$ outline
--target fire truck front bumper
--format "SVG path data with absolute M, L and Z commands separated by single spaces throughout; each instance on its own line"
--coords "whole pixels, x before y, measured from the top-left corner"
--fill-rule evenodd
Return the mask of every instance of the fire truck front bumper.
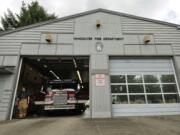
M 53 105 L 46 105 L 44 106 L 44 110 L 71 110 L 75 109 L 75 104 L 66 104 L 64 105 L 60 104 L 56 105 L 52 104 Z

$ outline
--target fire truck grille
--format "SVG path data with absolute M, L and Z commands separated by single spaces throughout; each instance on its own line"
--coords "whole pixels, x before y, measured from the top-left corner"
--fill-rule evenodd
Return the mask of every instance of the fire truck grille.
M 67 94 L 62 94 L 58 95 L 54 95 L 53 101 L 54 99 L 54 105 L 63 104 L 67 104 Z

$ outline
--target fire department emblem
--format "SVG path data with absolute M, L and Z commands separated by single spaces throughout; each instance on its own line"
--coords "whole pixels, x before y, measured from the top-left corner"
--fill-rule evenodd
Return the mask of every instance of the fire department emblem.
M 95 45 L 96 49 L 97 52 L 102 52 L 103 48 L 103 46 L 102 42 L 96 42 L 96 47 Z

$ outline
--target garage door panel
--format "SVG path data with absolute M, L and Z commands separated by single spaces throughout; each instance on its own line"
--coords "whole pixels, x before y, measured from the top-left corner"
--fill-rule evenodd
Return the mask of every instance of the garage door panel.
M 132 59 L 130 60 L 111 60 L 110 63 L 110 72 L 112 73 L 119 72 L 123 73 L 134 72 L 134 73 L 141 72 L 139 73 L 146 72 L 173 72 L 173 67 L 171 63 L 171 60 L 169 59 L 155 60 L 157 59 L 148 59 L 142 60 Z
M 0 76 L 0 104 L 1 102 L 1 98 L 3 94 L 5 83 L 5 79 L 1 79 L 4 77 L 1 75 Z
M 3 66 L 16 66 L 18 62 L 19 58 L 18 56 L 4 56 Z
M 153 105 L 155 104 L 146 105 L 142 105 L 136 104 L 138 105 L 122 105 L 118 106 L 114 105 L 112 106 L 113 112 L 113 116 L 139 116 L 152 115 L 150 116 L 155 115 L 169 115 L 180 114 L 180 105 L 178 104 L 159 104 Z
M 139 108 L 146 108 L 144 107 L 153 108 L 159 108 L 164 107 L 162 108 L 167 107 L 168 108 L 179 107 L 180 109 L 180 104 L 176 104 L 172 103 L 174 104 L 147 104 L 149 105 L 143 104 L 132 104 L 134 105 L 130 104 L 126 104 L 128 105 L 123 104 L 119 105 L 113 105 L 113 108 L 120 108 L 118 107 L 126 108 L 130 108 L 134 107 Z
M 141 113 L 142 114 L 138 113 L 128 113 L 130 112 L 122 113 L 120 116 L 118 112 L 117 116 L 116 114 L 113 114 L 113 117 L 117 117 L 128 116 L 154 116 L 167 115 L 179 115 L 180 114 L 179 111 L 175 111 L 177 112 L 162 112 L 164 113 L 160 112 L 155 112 L 151 113 L 153 112 Z

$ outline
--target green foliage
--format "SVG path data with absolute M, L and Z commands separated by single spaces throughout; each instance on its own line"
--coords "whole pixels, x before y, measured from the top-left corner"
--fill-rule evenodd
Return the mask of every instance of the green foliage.
M 8 8 L 8 12 L 3 15 L 5 16 L 1 18 L 1 22 L 3 27 L 1 29 L 0 27 L 0 31 L 3 30 L 7 30 L 14 29 L 19 27 L 28 25 L 48 20 L 58 18 L 53 14 L 48 14 L 46 10 L 41 6 L 39 4 L 37 1 L 34 1 L 29 4 L 25 4 L 23 1 L 22 4 L 21 9 L 19 14 L 13 14 Z
M 17 22 L 17 20 L 13 13 L 8 9 L 7 13 L 4 14 L 4 18 L 1 18 L 1 22 L 3 26 L 3 28 L 0 28 L 4 30 L 13 29 L 17 27 L 18 20 Z

